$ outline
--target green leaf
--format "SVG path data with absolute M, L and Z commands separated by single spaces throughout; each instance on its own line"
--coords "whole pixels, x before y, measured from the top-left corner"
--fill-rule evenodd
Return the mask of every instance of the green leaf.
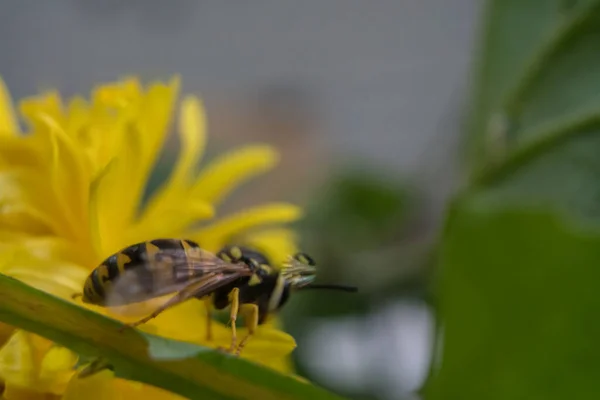
M 340 398 L 323 390 L 242 359 L 223 354 L 194 344 L 176 341 L 130 329 L 120 332 L 121 323 L 35 289 L 0 273 L 0 321 L 40 335 L 85 357 L 100 357 L 108 359 L 119 377 L 156 386 L 192 399 L 337 399 Z
M 437 279 L 439 325 L 437 355 L 424 391 L 427 400 L 450 399 L 593 399 L 600 394 L 597 383 L 600 351 L 596 344 L 600 328 L 597 318 L 600 302 L 597 292 L 600 254 L 600 0 L 496 0 L 489 3 L 487 25 L 471 119 L 469 142 L 473 161 L 469 185 L 453 203 L 446 222 Z
M 596 399 L 600 393 L 598 385 L 600 350 L 598 343 L 600 331 L 598 284 L 600 277 L 600 235 L 573 230 L 562 220 L 551 213 L 512 210 L 485 215 L 468 209 L 468 205 L 463 203 L 452 213 L 442 252 L 440 299 L 439 309 L 443 333 L 441 359 L 436 361 L 432 378 L 425 390 L 426 399 L 546 400 L 559 399 Z

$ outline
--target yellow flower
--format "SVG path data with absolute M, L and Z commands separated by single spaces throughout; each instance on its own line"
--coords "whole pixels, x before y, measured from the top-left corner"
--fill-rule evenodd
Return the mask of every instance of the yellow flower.
M 165 83 L 153 83 L 144 88 L 135 77 L 101 86 L 94 90 L 89 100 L 76 97 L 64 103 L 58 93 L 52 92 L 21 101 L 19 110 L 30 130 L 21 134 L 8 92 L 0 80 L 0 261 L 0 271 L 40 289 L 67 299 L 80 290 L 88 273 L 109 255 L 132 243 L 159 238 L 187 238 L 197 241 L 205 249 L 214 252 L 227 243 L 247 244 L 265 252 L 276 266 L 295 249 L 294 232 L 279 225 L 295 221 L 301 211 L 293 205 L 282 203 L 261 205 L 213 221 L 215 210 L 237 185 L 275 166 L 278 154 L 268 146 L 249 146 L 226 154 L 196 173 L 196 166 L 203 153 L 206 139 L 204 109 L 199 99 L 189 96 L 181 100 L 177 127 L 182 148 L 168 180 L 152 195 L 145 208 L 140 206 L 149 177 L 170 130 L 179 86 L 178 78 Z M 91 398 L 172 398 L 176 396 L 154 388 L 114 378 L 108 371 L 86 381 L 72 379 L 76 355 L 37 336 L 16 330 L 0 350 L 0 375 L 6 386 L 3 396 L 7 399 L 77 398 L 81 395 Z M 190 301 L 172 309 L 139 328 L 160 335 L 213 347 L 229 345 L 230 329 L 213 321 L 214 342 L 205 342 L 206 316 L 202 302 Z M 285 372 L 290 372 L 289 354 L 295 346 L 293 338 L 277 329 L 277 321 L 271 321 L 260 328 L 242 353 L 243 357 Z M 90 305 L 93 310 L 123 320 L 132 318 Z

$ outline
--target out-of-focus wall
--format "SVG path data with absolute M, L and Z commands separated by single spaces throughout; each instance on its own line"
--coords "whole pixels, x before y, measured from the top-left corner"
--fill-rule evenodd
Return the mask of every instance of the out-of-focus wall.
M 58 87 L 67 93 L 86 90 L 93 81 L 110 80 L 127 73 L 138 73 L 146 77 L 165 77 L 174 72 L 183 74 L 185 90 L 199 92 L 207 98 L 209 110 L 224 104 L 245 113 L 257 96 L 271 88 L 299 88 L 319 112 L 322 134 L 313 139 L 325 149 L 320 158 L 361 156 L 373 164 L 392 167 L 419 176 L 438 208 L 452 177 L 452 151 L 456 146 L 459 111 L 463 104 L 469 65 L 481 2 L 474 0 L 450 0 L 320 1 L 286 2 L 263 0 L 250 2 L 127 0 L 82 1 L 78 0 L 4 0 L 0 17 L 0 72 L 16 95 L 24 95 L 45 87 Z M 246 129 L 247 140 L 262 139 L 257 129 Z

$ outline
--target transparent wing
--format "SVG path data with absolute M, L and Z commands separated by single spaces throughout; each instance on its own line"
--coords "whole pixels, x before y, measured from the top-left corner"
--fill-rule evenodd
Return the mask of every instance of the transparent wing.
M 106 287 L 106 307 L 117 307 L 147 301 L 162 296 L 179 291 L 201 280 L 208 274 L 217 273 L 226 276 L 232 275 L 236 277 L 251 276 L 252 273 L 247 265 L 240 263 L 235 264 L 226 262 L 206 251 L 199 251 L 191 254 L 180 251 L 162 251 L 149 259 L 141 260 L 137 263 L 128 265 L 126 270 L 121 273 L 112 283 Z
M 213 271 L 217 272 L 232 267 L 238 267 L 246 264 L 240 263 L 233 263 L 227 262 L 221 259 L 214 254 L 205 250 L 198 248 L 192 248 L 187 250 L 166 248 L 154 254 L 145 253 L 143 259 L 142 257 L 139 261 L 143 263 L 147 263 L 151 264 L 159 262 L 177 264 L 189 264 L 191 268 L 201 269 L 207 271 Z

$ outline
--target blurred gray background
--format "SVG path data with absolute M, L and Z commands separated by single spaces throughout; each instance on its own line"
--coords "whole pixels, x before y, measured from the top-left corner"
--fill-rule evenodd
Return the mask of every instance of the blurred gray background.
M 148 78 L 166 78 L 175 73 L 182 74 L 184 91 L 199 94 L 205 99 L 209 113 L 210 143 L 226 148 L 247 142 L 267 140 L 282 146 L 285 161 L 279 179 L 282 198 L 289 194 L 289 170 L 299 175 L 294 185 L 309 187 L 329 170 L 348 163 L 371 166 L 375 170 L 390 171 L 418 184 L 423 194 L 425 235 L 434 235 L 444 204 L 457 179 L 462 121 L 469 92 L 469 76 L 482 8 L 478 0 L 287 1 L 263 0 L 250 2 L 105 0 L 101 1 L 65 0 L 44 1 L 4 0 L 0 17 L 0 72 L 15 97 L 33 94 L 40 89 L 57 88 L 66 94 L 89 91 L 91 84 L 133 74 Z M 366 393 L 369 386 L 379 386 L 378 398 L 396 399 L 416 388 L 426 373 L 431 335 L 431 318 L 421 303 L 400 304 L 388 301 L 367 317 L 338 320 L 334 331 L 346 331 L 333 342 L 324 342 L 333 329 L 326 323 L 314 325 L 314 334 L 302 340 L 306 370 L 313 375 L 323 376 L 329 387 L 348 393 Z M 366 357 L 379 353 L 378 367 L 365 372 Z M 389 345 L 398 351 L 389 357 Z

